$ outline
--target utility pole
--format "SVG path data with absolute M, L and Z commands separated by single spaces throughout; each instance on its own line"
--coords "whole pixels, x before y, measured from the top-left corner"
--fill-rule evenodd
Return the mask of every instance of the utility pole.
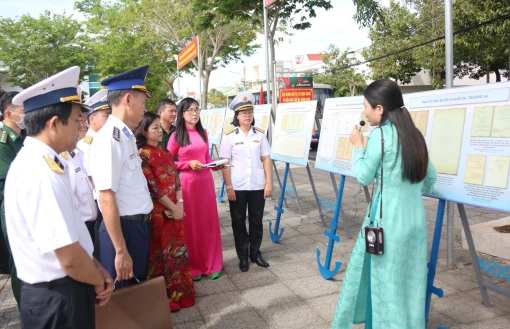
M 453 88 L 453 27 L 452 0 L 447 0 L 444 2 L 445 8 L 445 42 L 446 76 L 446 88 L 448 89 Z M 453 235 L 454 225 L 454 203 L 450 201 L 447 204 L 447 265 L 451 271 L 455 269 L 454 246 L 454 239 Z

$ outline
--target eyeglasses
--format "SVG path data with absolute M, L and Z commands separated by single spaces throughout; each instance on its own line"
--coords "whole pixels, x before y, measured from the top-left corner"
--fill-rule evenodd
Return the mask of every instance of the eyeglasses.
M 252 111 L 243 111 L 238 114 L 245 117 L 253 116 L 254 112 Z
M 191 114 L 193 113 L 200 114 L 201 110 L 202 109 L 194 109 L 188 108 L 190 109 L 185 110 L 186 113 Z

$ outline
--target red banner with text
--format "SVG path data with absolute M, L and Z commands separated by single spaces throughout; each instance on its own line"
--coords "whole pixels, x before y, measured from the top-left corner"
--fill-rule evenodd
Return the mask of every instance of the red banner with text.
M 282 103 L 300 102 L 305 101 L 309 101 L 314 100 L 314 93 L 313 88 L 294 88 L 290 89 L 279 89 L 279 102 Z

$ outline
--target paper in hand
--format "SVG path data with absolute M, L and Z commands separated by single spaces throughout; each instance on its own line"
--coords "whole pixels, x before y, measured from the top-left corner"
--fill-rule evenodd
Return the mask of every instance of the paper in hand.
M 228 163 L 228 159 L 221 159 L 223 160 L 219 160 L 203 165 L 203 167 L 212 168 L 210 167 L 215 167 L 225 165 L 229 164 Z

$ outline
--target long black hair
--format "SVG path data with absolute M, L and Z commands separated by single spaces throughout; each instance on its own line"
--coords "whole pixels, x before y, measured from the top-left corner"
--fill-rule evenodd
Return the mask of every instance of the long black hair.
M 177 108 L 176 129 L 175 133 L 176 135 L 176 140 L 179 146 L 184 147 L 191 143 L 188 132 L 185 125 L 186 125 L 183 115 L 185 110 L 189 109 L 193 104 L 196 104 L 198 108 L 199 106 L 198 102 L 192 98 L 188 97 L 181 100 Z M 199 134 L 204 142 L 208 143 L 206 135 L 200 119 L 195 126 L 196 129 Z
M 400 151 L 402 154 L 402 171 L 403 179 L 415 183 L 421 182 L 426 176 L 428 164 L 428 152 L 424 137 L 416 127 L 408 111 L 404 106 L 402 94 L 396 82 L 388 79 L 383 79 L 372 82 L 366 89 L 363 94 L 369 104 L 374 108 L 378 105 L 382 106 L 384 110 L 381 120 L 381 124 L 388 119 L 395 127 L 398 135 L 397 159 Z
M 156 119 L 159 119 L 159 115 L 153 112 L 145 112 L 143 118 L 135 130 L 134 135 L 135 133 L 137 147 L 140 149 L 141 148 L 147 144 L 147 137 L 143 134 L 147 132 L 149 128 Z

